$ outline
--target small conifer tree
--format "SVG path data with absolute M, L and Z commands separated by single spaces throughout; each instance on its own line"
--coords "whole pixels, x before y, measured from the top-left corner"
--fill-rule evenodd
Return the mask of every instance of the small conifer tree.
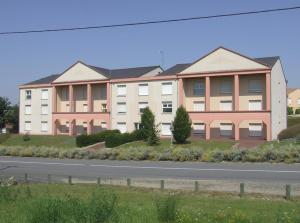
M 174 138 L 176 142 L 177 143 L 181 144 L 186 142 L 187 138 L 189 138 L 191 135 L 191 127 L 192 123 L 191 122 L 188 114 L 186 110 L 183 106 L 181 106 L 177 109 L 176 114 L 176 115 L 172 124 L 173 124 L 173 128 L 172 133 Z

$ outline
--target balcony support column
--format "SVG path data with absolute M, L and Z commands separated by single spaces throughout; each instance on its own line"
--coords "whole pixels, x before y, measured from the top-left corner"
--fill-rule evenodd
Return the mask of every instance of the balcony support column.
M 87 97 L 88 111 L 89 113 L 93 112 L 93 107 L 92 92 L 92 86 L 91 84 L 87 84 Z
M 205 111 L 210 111 L 210 77 L 208 76 L 206 77 L 205 78 Z
M 208 120 L 205 124 L 205 138 L 206 140 L 210 140 L 211 136 L 210 135 L 210 126 L 211 122 L 209 121 Z
M 56 86 L 53 86 L 52 89 L 52 102 L 53 100 L 52 104 L 53 108 L 52 106 L 52 111 L 53 113 L 57 112 L 57 90 Z
M 234 110 L 237 111 L 239 110 L 239 76 L 240 75 L 236 74 L 234 76 Z
M 106 104 L 107 108 L 107 112 L 110 112 L 110 84 L 108 81 L 106 84 L 106 102 L 107 106 Z
M 75 105 L 74 100 L 74 89 L 73 85 L 69 85 L 69 107 L 70 111 L 69 112 L 73 113 L 75 111 L 74 106 Z
M 234 139 L 236 140 L 240 140 L 240 131 L 239 124 L 241 123 L 237 122 L 234 122 Z
M 271 100 L 270 102 L 271 98 L 271 76 L 269 71 L 267 74 L 266 72 L 266 109 L 267 111 L 271 110 Z
M 87 133 L 88 135 L 92 134 L 93 124 L 93 119 L 89 120 L 87 122 Z
M 178 83 L 178 96 L 179 106 L 183 106 L 184 97 L 184 93 L 183 80 L 182 78 L 179 78 Z

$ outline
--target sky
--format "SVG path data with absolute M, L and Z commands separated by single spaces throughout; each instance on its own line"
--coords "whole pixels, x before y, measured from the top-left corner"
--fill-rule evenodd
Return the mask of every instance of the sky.
M 280 56 L 288 83 L 289 87 L 300 87 L 300 30 L 299 26 L 300 18 L 300 10 L 293 11 L 281 12 L 245 16 L 164 24 L 83 31 L 61 32 L 18 35 L 0 36 L 0 96 L 8 97 L 13 103 L 18 103 L 19 97 L 18 85 L 41 78 L 48 75 L 60 73 L 79 60 L 91 65 L 109 68 L 119 68 L 154 65 L 162 65 L 161 50 L 164 56 L 164 69 L 179 63 L 193 62 L 221 45 L 250 57 Z M 284 0 L 253 0 L 249 1 L 241 0 L 135 0 L 53 0 L 49 1 L 33 0 L 1 0 L 0 9 L 0 32 L 11 31 L 21 31 L 37 29 L 50 29 L 83 26 L 91 26 L 188 17 L 213 15 L 236 12 L 286 7 L 300 6 L 300 1 Z

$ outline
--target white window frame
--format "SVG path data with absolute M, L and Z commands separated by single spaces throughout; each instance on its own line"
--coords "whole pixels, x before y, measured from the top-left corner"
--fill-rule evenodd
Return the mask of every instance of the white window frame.
M 162 95 L 172 95 L 173 93 L 173 83 L 171 82 L 165 82 L 161 84 L 162 90 Z
M 196 135 L 204 135 L 205 133 L 205 123 L 193 123 L 193 134 Z
M 170 127 L 171 127 L 171 123 L 162 123 L 161 126 L 161 135 L 164 136 L 171 136 L 172 134 Z M 167 132 L 163 131 L 165 130 L 169 132 Z
M 232 136 L 233 130 L 233 124 L 231 123 L 220 123 L 220 136 Z
M 172 113 L 173 111 L 173 107 L 172 107 L 173 105 L 172 101 L 163 101 L 162 104 L 162 112 L 165 113 Z M 165 111 L 168 110 L 171 109 L 171 111 Z
M 128 132 L 127 131 L 127 129 L 126 122 L 117 122 L 117 129 L 122 133 Z
M 49 111 L 48 106 L 48 104 L 42 104 L 41 107 L 41 114 L 44 115 L 48 115 Z
M 83 104 L 83 112 L 88 112 L 88 104 Z
M 233 107 L 232 100 L 221 100 L 220 103 L 220 111 L 232 111 L 233 109 Z
M 200 112 L 205 111 L 205 102 L 203 101 L 194 101 L 193 104 L 193 111 L 195 111 Z
M 248 103 L 248 110 L 251 111 L 261 111 L 262 109 L 262 100 L 249 100 Z M 253 103 L 258 103 L 259 101 L 260 105 L 260 108 L 257 107 L 256 109 L 255 105 L 253 108 Z
M 196 96 L 203 96 L 205 93 L 205 83 L 202 81 L 195 81 L 193 84 L 193 95 Z
M 25 121 L 24 128 L 25 131 L 31 131 L 31 121 Z
M 101 128 L 106 129 L 107 129 L 107 123 L 105 122 L 101 122 Z
M 126 102 L 118 102 L 117 105 L 117 114 L 126 114 L 127 113 Z M 119 109 L 122 108 L 124 109 Z
M 261 93 L 262 91 L 262 80 L 258 79 L 251 79 L 253 80 L 249 80 L 248 85 L 248 92 L 251 93 Z
M 223 94 L 232 94 L 232 81 L 230 80 L 222 80 L 220 84 L 220 93 Z
M 48 122 L 46 121 L 41 121 L 41 132 L 48 132 L 49 131 Z
M 120 97 L 125 97 L 127 93 L 127 86 L 124 84 L 120 84 L 122 85 L 117 85 L 117 96 Z
M 107 104 L 106 103 L 102 103 L 101 106 L 101 112 L 107 112 Z
M 32 98 L 32 90 L 25 90 L 25 100 L 31 100 Z
M 262 135 L 263 128 L 262 123 L 249 123 L 249 136 L 252 137 L 261 137 Z
M 149 94 L 149 87 L 148 83 L 141 83 L 143 84 L 139 84 L 138 90 L 139 92 L 139 96 L 148 96 Z
M 32 109 L 31 105 L 25 105 L 25 112 L 24 110 L 25 114 L 26 115 L 31 115 L 32 113 Z
M 148 102 L 139 102 L 139 106 L 138 104 L 139 108 L 139 113 L 142 114 L 145 108 L 148 107 Z
M 49 93 L 48 89 L 42 89 L 41 92 L 41 100 L 48 100 L 49 98 Z

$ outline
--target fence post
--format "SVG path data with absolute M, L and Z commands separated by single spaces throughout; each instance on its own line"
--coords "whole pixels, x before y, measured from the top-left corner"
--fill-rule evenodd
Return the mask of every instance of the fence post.
M 199 190 L 199 185 L 198 181 L 195 181 L 195 187 L 194 188 L 195 192 L 198 192 Z
M 68 176 L 68 182 L 71 186 L 72 184 L 72 176 Z
M 48 174 L 48 184 L 51 184 L 52 183 L 52 179 L 51 174 Z
M 25 173 L 24 180 L 26 184 L 30 183 L 28 181 L 28 175 L 29 174 Z
M 244 183 L 240 183 L 240 191 L 239 196 L 242 197 L 243 196 L 245 192 L 245 187 L 244 189 L 245 184 Z
M 99 176 L 97 179 L 97 185 L 101 185 L 101 178 Z
M 130 187 L 131 185 L 131 179 L 129 178 L 127 178 L 127 186 Z
M 164 184 L 164 180 L 161 180 L 160 183 L 160 189 L 163 190 L 164 190 L 165 186 Z
M 290 200 L 291 198 L 291 185 L 286 185 L 286 197 L 285 195 L 286 200 Z

